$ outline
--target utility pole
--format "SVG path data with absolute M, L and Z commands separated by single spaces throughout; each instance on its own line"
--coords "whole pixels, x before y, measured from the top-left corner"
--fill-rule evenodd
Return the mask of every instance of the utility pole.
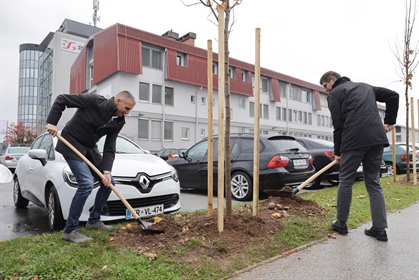
M 97 25 L 97 21 L 101 22 L 100 21 L 100 15 L 98 18 L 97 13 L 97 12 L 99 9 L 99 1 L 97 0 L 93 0 L 93 6 L 94 12 L 92 17 L 94 26 L 96 27 Z

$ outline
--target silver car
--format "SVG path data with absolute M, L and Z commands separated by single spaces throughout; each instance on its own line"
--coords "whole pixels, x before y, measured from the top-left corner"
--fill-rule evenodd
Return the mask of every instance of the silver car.
M 30 201 L 48 211 L 49 225 L 51 230 L 64 228 L 64 222 L 68 217 L 70 205 L 78 186 L 74 176 L 62 155 L 54 149 L 58 138 L 53 138 L 50 134 L 44 133 L 35 139 L 28 152 L 19 160 L 14 177 L 13 197 L 15 206 L 19 208 L 26 208 Z M 180 209 L 180 185 L 176 170 L 165 161 L 146 152 L 134 142 L 127 138 L 119 135 L 116 142 L 116 153 L 112 171 L 112 175 L 116 181 L 115 187 L 135 210 L 140 217 L 154 216 L 163 213 L 171 213 Z M 132 219 L 131 214 L 120 200 L 116 194 L 112 192 L 107 202 L 101 220 L 106 221 Z M 89 210 L 93 205 L 99 184 L 98 182 L 86 202 L 79 221 L 87 221 L 89 214 Z M 103 137 L 98 143 L 99 152 L 103 150 Z
M 7 167 L 13 173 L 15 169 L 19 160 L 22 156 L 28 152 L 29 148 L 30 147 L 8 147 L 5 152 L 5 153 L 1 155 L 0 159 L 0 163 Z

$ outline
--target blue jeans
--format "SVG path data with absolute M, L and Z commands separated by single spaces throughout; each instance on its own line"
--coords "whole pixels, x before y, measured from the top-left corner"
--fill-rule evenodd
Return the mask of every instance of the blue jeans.
M 69 232 L 78 228 L 79 224 L 79 219 L 83 210 L 83 208 L 88 197 L 93 189 L 95 180 L 93 172 L 85 162 L 67 158 L 65 159 L 77 181 L 78 187 L 71 204 L 68 217 L 64 231 Z M 99 190 L 97 192 L 94 204 L 89 216 L 88 221 L 92 223 L 99 221 L 104 208 L 109 197 L 112 191 L 111 189 L 103 185 L 102 180 L 99 180 L 100 184 Z M 111 177 L 112 184 L 115 185 L 114 177 Z M 101 170 L 101 166 L 99 166 L 98 170 Z

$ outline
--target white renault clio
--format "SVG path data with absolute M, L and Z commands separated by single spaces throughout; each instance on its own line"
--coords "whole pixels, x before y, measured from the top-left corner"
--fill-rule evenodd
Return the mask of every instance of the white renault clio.
M 48 211 L 49 225 L 51 230 L 62 229 L 68 216 L 70 204 L 78 186 L 74 176 L 62 155 L 54 149 L 58 139 L 45 132 L 36 138 L 32 144 L 27 154 L 20 158 L 14 176 L 14 182 L 13 193 L 14 203 L 17 208 L 25 208 L 30 201 Z M 140 217 L 145 217 L 174 212 L 180 210 L 180 186 L 176 170 L 162 159 L 148 153 L 131 140 L 119 134 L 116 144 L 116 155 L 112 171 L 112 175 L 116 181 L 115 187 L 134 209 Z M 132 219 L 132 215 L 120 200 L 116 194 L 112 192 L 105 207 L 101 220 L 106 221 Z M 97 182 L 86 202 L 79 221 L 86 222 L 89 216 L 89 210 L 93 205 L 99 183 Z M 99 151 L 103 150 L 104 138 L 98 142 Z

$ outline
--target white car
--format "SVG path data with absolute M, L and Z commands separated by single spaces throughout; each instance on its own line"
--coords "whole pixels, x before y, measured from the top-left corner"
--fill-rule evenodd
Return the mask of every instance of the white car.
M 68 216 L 71 202 L 78 186 L 72 173 L 63 156 L 54 149 L 58 139 L 45 132 L 35 139 L 27 153 L 20 158 L 14 176 L 13 198 L 16 208 L 25 208 L 30 201 L 48 211 L 49 225 L 51 230 L 62 229 Z M 112 175 L 116 181 L 115 187 L 134 209 L 140 217 L 154 216 L 158 214 L 174 212 L 180 210 L 180 186 L 176 170 L 162 159 L 146 152 L 131 140 L 120 135 L 117 139 L 116 146 L 116 155 L 112 170 Z M 116 194 L 112 192 L 105 207 L 101 220 L 108 221 L 128 219 L 133 217 L 120 200 Z M 79 221 L 86 222 L 89 216 L 89 210 L 93 205 L 99 184 L 98 182 L 86 202 Z M 98 143 L 99 151 L 103 151 L 103 137 Z

